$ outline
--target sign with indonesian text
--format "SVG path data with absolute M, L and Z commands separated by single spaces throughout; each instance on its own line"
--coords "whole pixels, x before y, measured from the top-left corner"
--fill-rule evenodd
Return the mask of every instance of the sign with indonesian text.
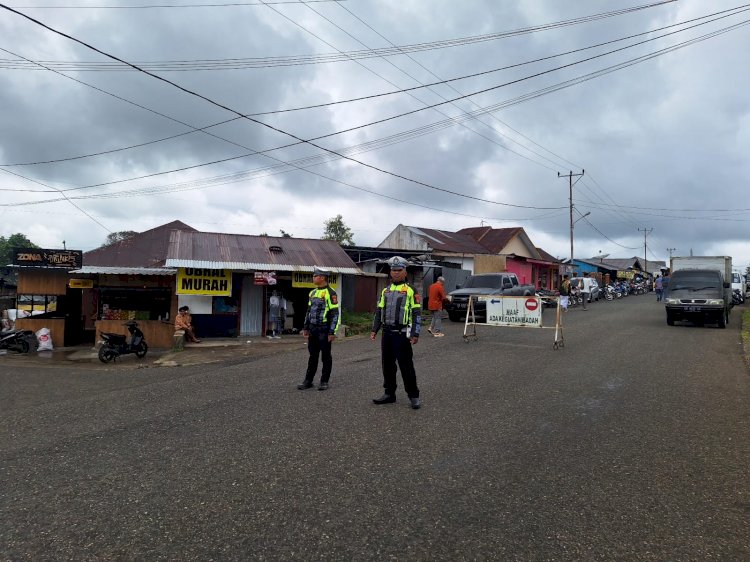
M 255 271 L 254 274 L 254 285 L 263 286 L 271 286 L 277 284 L 276 271 Z
M 222 296 L 231 296 L 232 288 L 232 271 L 223 269 L 179 268 L 177 275 L 177 286 L 176 293 L 179 295 L 199 295 Z
M 94 283 L 93 279 L 81 279 L 73 278 L 69 280 L 68 285 L 69 288 L 84 289 L 89 289 L 94 287 Z
M 13 264 L 19 266 L 23 266 L 55 268 L 80 269 L 82 266 L 82 251 L 78 250 L 54 249 L 24 248 L 13 248 Z
M 540 298 L 534 297 L 512 297 L 488 295 L 490 296 L 479 296 L 478 299 L 486 303 L 486 324 L 498 326 L 509 326 L 542 328 L 542 303 Z
M 312 272 L 292 272 L 292 286 L 296 288 L 315 288 L 316 286 L 313 282 L 313 276 Z M 328 279 L 328 283 L 330 287 L 337 291 L 340 283 L 340 275 L 336 274 L 332 274 Z

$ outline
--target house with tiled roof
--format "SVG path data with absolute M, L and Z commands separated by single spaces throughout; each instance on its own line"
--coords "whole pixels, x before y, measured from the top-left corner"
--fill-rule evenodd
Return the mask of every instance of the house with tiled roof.
M 479 227 L 465 228 L 456 232 L 412 226 L 398 225 L 377 247 L 384 248 L 420 251 L 432 259 L 456 263 L 473 274 L 500 271 L 510 271 L 516 273 L 522 283 L 534 284 L 542 288 L 551 288 L 555 286 L 559 262 L 547 254 L 543 256 L 530 239 L 522 227 L 505 228 Z

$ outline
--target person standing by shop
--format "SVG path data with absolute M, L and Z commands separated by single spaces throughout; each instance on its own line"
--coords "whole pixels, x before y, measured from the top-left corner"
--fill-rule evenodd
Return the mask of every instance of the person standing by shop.
M 571 289 L 571 284 L 570 279 L 568 274 L 563 275 L 563 279 L 562 283 L 560 287 L 560 305 L 563 310 L 567 310 L 569 305 L 569 301 Z
M 442 330 L 442 324 L 443 302 L 446 297 L 444 283 L 444 279 L 441 275 L 429 288 L 428 293 L 428 308 L 432 315 L 430 326 L 427 331 L 435 337 L 444 337 Z
M 381 344 L 381 356 L 385 393 L 372 401 L 379 405 L 396 402 L 397 376 L 397 363 L 401 373 L 404 387 L 413 409 L 421 409 L 421 400 L 414 367 L 412 346 L 417 344 L 421 328 L 420 297 L 406 281 L 406 270 L 407 262 L 403 257 L 395 256 L 389 260 L 391 283 L 382 291 L 374 317 L 370 338 L 374 342 L 379 329 L 383 329 Z
M 587 310 L 587 303 L 589 300 L 591 293 L 591 280 L 588 272 L 584 272 L 581 280 L 581 284 L 582 300 L 583 300 L 582 307 L 583 310 Z
M 662 279 L 662 300 L 666 300 L 668 293 L 669 288 L 670 276 L 669 272 L 668 272 L 666 273 L 665 273 Z
M 340 310 L 336 292 L 328 284 L 330 271 L 315 267 L 313 275 L 313 282 L 316 288 L 309 292 L 308 306 L 302 333 L 308 341 L 309 358 L 305 379 L 297 388 L 301 390 L 312 388 L 314 378 L 318 367 L 319 355 L 322 359 L 322 371 L 318 390 L 323 391 L 328 390 L 332 366 L 331 345 L 335 338 L 340 324 Z
M 269 316 L 271 321 L 272 327 L 271 335 L 268 336 L 269 339 L 281 339 L 282 332 L 283 334 L 286 311 L 286 299 L 276 291 L 273 291 L 272 295 L 269 300 Z

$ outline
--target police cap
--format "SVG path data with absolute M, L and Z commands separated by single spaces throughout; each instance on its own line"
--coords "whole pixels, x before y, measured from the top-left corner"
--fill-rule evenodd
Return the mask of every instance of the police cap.
M 406 259 L 402 257 L 398 256 L 394 256 L 387 261 L 389 265 L 391 270 L 396 269 L 406 269 L 408 263 Z
M 322 276 L 328 278 L 329 278 L 331 274 L 330 270 L 324 269 L 317 266 L 314 266 L 313 276 Z

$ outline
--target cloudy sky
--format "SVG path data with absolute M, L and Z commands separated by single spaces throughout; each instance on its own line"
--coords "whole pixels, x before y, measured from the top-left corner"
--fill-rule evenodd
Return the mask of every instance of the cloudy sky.
M 178 219 L 204 231 L 278 235 L 281 228 L 297 237 L 320 237 L 325 220 L 341 213 L 359 245 L 377 245 L 398 224 L 453 230 L 474 225 L 523 226 L 535 243 L 557 257 L 569 256 L 569 186 L 567 173 L 577 174 L 573 188 L 576 257 L 643 255 L 645 232 L 650 260 L 690 254 L 732 255 L 737 267 L 750 266 L 750 102 L 746 54 L 750 49 L 750 5 L 724 0 L 633 1 L 355 0 L 325 2 L 188 0 L 3 0 L 0 12 L 0 236 L 21 232 L 42 247 L 97 248 L 111 231 L 148 229 Z

